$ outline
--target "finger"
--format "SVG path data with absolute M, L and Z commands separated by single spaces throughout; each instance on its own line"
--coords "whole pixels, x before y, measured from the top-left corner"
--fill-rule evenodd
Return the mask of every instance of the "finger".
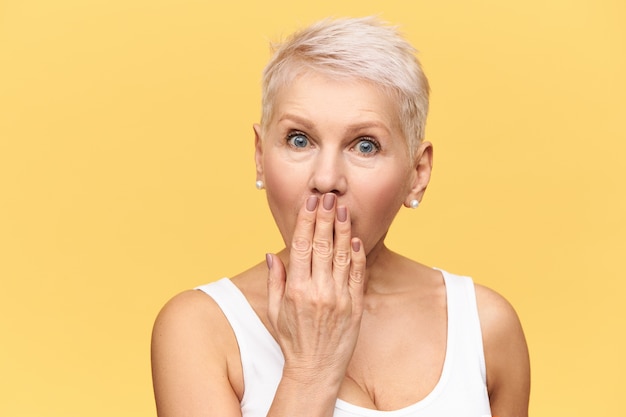
M 278 317 L 282 299 L 285 291 L 286 279 L 286 273 L 285 268 L 280 258 L 272 254 L 268 253 L 266 256 L 266 261 L 268 268 L 268 278 L 267 282 L 268 290 L 268 315 L 272 324 L 276 324 Z
M 316 219 L 316 211 L 319 201 L 318 196 L 309 196 L 299 212 L 291 243 L 289 265 L 289 280 L 300 280 L 309 279 L 311 275 L 312 244 Z
M 348 285 L 349 283 L 349 291 L 354 305 L 353 313 L 358 315 L 360 318 L 363 308 L 363 295 L 366 277 L 366 257 L 362 242 L 359 238 L 353 238 L 351 241 L 351 262 Z
M 326 280 L 332 277 L 333 245 L 333 236 L 335 221 L 335 212 L 336 196 L 332 193 L 328 193 L 323 195 L 320 206 L 317 211 L 312 247 L 312 278 Z
M 337 280 L 339 280 L 344 283 L 348 283 L 351 257 L 351 227 L 349 211 L 346 206 L 338 206 L 336 210 L 336 215 L 334 229 L 334 247 L 333 270 L 333 277 Z

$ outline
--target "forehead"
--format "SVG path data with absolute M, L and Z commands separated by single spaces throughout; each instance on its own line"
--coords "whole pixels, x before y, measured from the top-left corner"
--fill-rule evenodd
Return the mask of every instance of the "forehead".
M 391 132 L 400 129 L 399 104 L 396 95 L 370 81 L 360 79 L 344 77 L 336 77 L 311 71 L 307 71 L 299 74 L 279 88 L 274 98 L 272 122 L 277 122 L 287 114 L 295 114 L 299 117 L 319 121 L 331 121 L 335 123 L 373 122 L 385 125 Z

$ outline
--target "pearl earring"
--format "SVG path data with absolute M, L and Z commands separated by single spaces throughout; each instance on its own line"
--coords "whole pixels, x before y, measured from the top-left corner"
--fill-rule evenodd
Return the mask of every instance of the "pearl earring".
M 419 207 L 419 201 L 416 199 L 414 199 L 410 201 L 410 207 L 413 209 L 415 209 Z
M 262 190 L 264 187 L 264 182 L 260 180 L 256 181 L 255 185 L 258 190 Z

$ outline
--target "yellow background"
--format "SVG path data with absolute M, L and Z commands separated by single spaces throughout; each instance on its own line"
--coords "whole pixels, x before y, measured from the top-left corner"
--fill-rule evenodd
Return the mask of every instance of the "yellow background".
M 251 124 L 259 119 L 259 75 L 268 56 L 268 42 L 321 17 L 376 14 L 399 25 L 417 47 L 432 85 L 432 109 L 426 135 L 435 145 L 435 174 L 422 208 L 402 211 L 390 234 L 388 243 L 403 253 L 428 264 L 469 275 L 504 294 L 516 306 L 527 333 L 533 368 L 531 415 L 538 417 L 624 415 L 626 285 L 623 265 L 626 253 L 626 163 L 626 4 L 621 0 L 437 1 L 367 0 L 302 2 L 277 0 L 238 2 L 186 0 L 0 0 L 0 414 L 4 416 L 154 416 L 149 365 L 149 341 L 152 322 L 163 302 L 179 291 L 234 273 L 262 260 L 265 252 L 279 250 L 281 243 L 261 192 L 255 191 Z

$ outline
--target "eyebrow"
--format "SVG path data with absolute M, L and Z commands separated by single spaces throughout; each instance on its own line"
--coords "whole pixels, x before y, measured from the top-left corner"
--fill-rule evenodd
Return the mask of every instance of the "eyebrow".
M 313 129 L 314 127 L 313 123 L 311 123 L 308 119 L 292 114 L 287 113 L 287 114 L 282 115 L 278 121 L 278 123 L 280 123 L 284 121 L 290 121 L 295 122 L 303 126 L 307 129 Z
M 377 128 L 382 129 L 386 132 L 390 134 L 391 132 L 389 128 L 384 123 L 372 120 L 373 121 L 366 121 L 362 123 L 357 123 L 352 125 L 348 125 L 346 129 L 347 132 L 353 132 L 365 129 L 372 128 Z M 315 126 L 310 120 L 294 114 L 288 113 L 282 115 L 278 121 L 278 123 L 285 121 L 291 121 L 301 125 L 308 130 L 314 130 Z

